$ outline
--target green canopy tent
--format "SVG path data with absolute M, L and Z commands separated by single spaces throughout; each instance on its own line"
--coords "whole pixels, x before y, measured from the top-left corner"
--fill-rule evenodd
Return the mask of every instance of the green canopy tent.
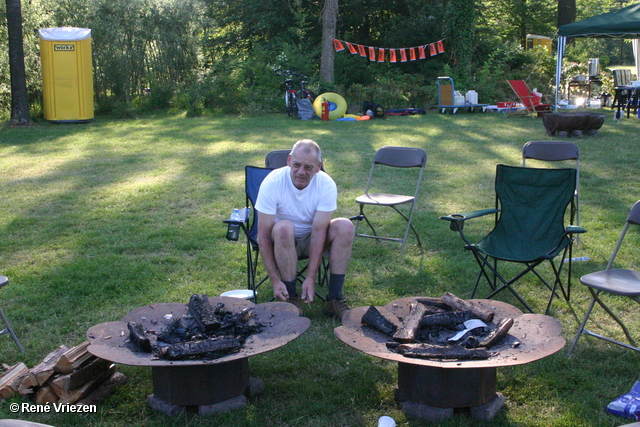
M 633 43 L 636 66 L 636 75 L 640 77 L 640 58 L 638 44 L 638 40 L 640 37 L 640 2 L 633 5 L 559 27 L 558 34 L 556 80 L 555 104 L 558 105 L 559 97 L 559 90 L 562 71 L 562 64 L 566 43 L 566 39 L 570 37 L 613 38 L 632 39 Z

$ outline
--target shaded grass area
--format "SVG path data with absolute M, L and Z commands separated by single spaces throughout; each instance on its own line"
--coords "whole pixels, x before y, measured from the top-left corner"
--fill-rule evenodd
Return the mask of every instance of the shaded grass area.
M 440 296 L 446 290 L 468 298 L 478 268 L 457 237 L 438 216 L 493 206 L 493 177 L 496 163 L 519 165 L 521 145 L 530 140 L 547 139 L 541 120 L 492 114 L 429 115 L 390 118 L 368 122 L 303 122 L 280 116 L 197 118 L 164 115 L 129 121 L 96 120 L 84 125 L 50 125 L 0 130 L 0 176 L 3 192 L 0 201 L 0 273 L 10 277 L 10 285 L 2 289 L 1 303 L 27 351 L 21 355 L 8 336 L 0 338 L 1 361 L 11 365 L 23 360 L 30 368 L 61 343 L 70 347 L 83 342 L 86 330 L 96 323 L 117 320 L 133 308 L 156 302 L 186 302 L 193 293 L 215 294 L 245 286 L 245 245 L 226 241 L 223 221 L 233 208 L 243 205 L 244 165 L 262 165 L 267 151 L 289 147 L 299 138 L 314 138 L 323 148 L 326 169 L 339 186 L 339 217 L 356 215 L 355 197 L 362 193 L 374 151 L 385 144 L 425 148 L 429 158 L 414 222 L 424 245 L 418 248 L 411 237 L 403 256 L 397 244 L 357 239 L 344 291 L 352 306 L 381 305 L 408 295 Z M 397 377 L 395 364 L 358 353 L 335 338 L 332 331 L 340 323 L 324 317 L 317 302 L 304 310 L 313 323 L 307 332 L 285 347 L 251 358 L 250 373 L 266 382 L 265 392 L 251 399 L 247 409 L 206 418 L 189 413 L 171 418 L 150 411 L 144 400 L 152 391 L 150 369 L 119 366 L 130 380 L 92 414 L 12 414 L 6 402 L 0 403 L 0 418 L 20 418 L 61 426 L 373 426 L 381 415 L 391 415 L 400 426 L 468 426 L 483 425 L 460 415 L 439 424 L 407 418 L 392 398 Z M 591 338 L 582 338 L 571 360 L 562 352 L 531 364 L 498 370 L 498 390 L 506 396 L 506 406 L 491 423 L 497 426 L 616 426 L 626 422 L 603 412 L 606 404 L 629 389 L 639 374 L 637 354 Z M 637 178 L 640 122 L 632 119 L 617 123 L 608 116 L 598 137 L 575 140 L 581 148 L 582 224 L 587 230 L 573 257 L 589 257 L 589 261 L 573 263 L 575 277 L 604 267 L 631 205 L 640 198 L 640 182 Z M 535 280 L 527 278 L 517 286 L 538 311 L 544 310 L 548 295 Z M 562 322 L 566 339 L 572 340 L 578 322 L 565 302 L 555 301 L 551 314 Z M 614 299 L 613 304 L 634 332 L 640 327 L 637 305 Z M 572 307 L 580 317 L 586 308 L 588 293 L 574 280 Z M 381 213 L 376 219 L 388 232 L 400 232 L 403 224 L 393 215 Z M 594 324 L 623 340 L 617 326 L 599 313 Z M 619 264 L 640 268 L 635 249 L 620 254 Z M 467 230 L 478 239 L 490 229 L 490 222 L 480 220 Z M 637 249 L 639 238 L 631 233 L 627 244 Z M 261 288 L 260 301 L 269 300 L 269 289 Z M 407 180 L 394 178 L 399 192 Z M 503 292 L 498 298 L 514 303 L 513 298 Z

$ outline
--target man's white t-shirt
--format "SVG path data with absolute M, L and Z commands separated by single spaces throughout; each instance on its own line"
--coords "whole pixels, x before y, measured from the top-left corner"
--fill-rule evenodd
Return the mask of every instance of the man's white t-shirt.
M 312 224 L 316 211 L 327 212 L 334 212 L 337 208 L 337 188 L 335 182 L 323 170 L 315 174 L 307 187 L 302 190 L 297 189 L 293 184 L 290 174 L 290 167 L 286 166 L 273 171 L 265 178 L 260 187 L 255 207 L 256 210 L 268 215 L 275 215 L 276 222 L 282 220 L 290 220 L 294 224 L 296 238 L 309 234 L 312 229 Z

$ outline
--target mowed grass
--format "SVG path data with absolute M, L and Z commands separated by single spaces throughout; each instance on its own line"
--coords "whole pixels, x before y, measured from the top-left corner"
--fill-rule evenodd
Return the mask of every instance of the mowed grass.
M 263 165 L 266 152 L 289 147 L 300 138 L 313 138 L 324 148 L 325 168 L 339 186 L 339 206 L 336 216 L 353 216 L 359 211 L 354 199 L 362 193 L 374 151 L 384 145 L 422 147 L 429 155 L 414 222 L 424 244 L 419 248 L 412 236 L 402 256 L 398 244 L 357 238 L 344 292 L 352 306 L 383 305 L 395 299 L 410 296 L 438 296 L 447 291 L 468 298 L 478 268 L 459 237 L 438 216 L 489 207 L 494 205 L 493 180 L 496 163 L 519 165 L 522 145 L 527 141 L 548 139 L 540 119 L 486 114 L 441 115 L 431 111 L 427 115 L 358 122 L 299 121 L 282 116 L 184 118 L 180 115 L 158 115 L 123 121 L 98 117 L 93 123 L 74 125 L 41 124 L 24 128 L 0 129 L 0 273 L 9 277 L 11 283 L 0 291 L 0 303 L 27 351 L 21 355 L 8 335 L 0 337 L 0 360 L 9 366 L 21 361 L 31 368 L 58 345 L 74 346 L 84 341 L 87 329 L 98 323 L 117 320 L 135 307 L 161 302 L 186 303 L 193 293 L 219 295 L 222 291 L 246 287 L 244 243 L 226 241 L 223 220 L 244 203 L 244 165 Z M 206 418 L 190 412 L 171 418 L 150 410 L 145 400 L 152 392 L 151 369 L 117 366 L 129 379 L 92 414 L 11 413 L 9 402 L 30 402 L 18 396 L 0 403 L 0 418 L 18 418 L 59 426 L 375 426 L 380 415 L 391 415 L 400 426 L 483 426 L 461 414 L 441 424 L 409 418 L 399 409 L 392 394 L 397 382 L 397 365 L 358 352 L 336 339 L 332 330 L 341 324 L 322 315 L 320 301 L 304 309 L 312 324 L 305 334 L 284 347 L 249 359 L 251 375 L 265 381 L 264 393 L 249 399 L 248 408 Z M 507 400 L 491 426 L 617 426 L 626 422 L 603 411 L 609 402 L 629 390 L 639 373 L 638 354 L 585 336 L 570 359 L 564 351 L 530 364 L 498 369 L 498 389 Z M 572 255 L 590 259 L 575 263 L 571 305 L 555 300 L 551 314 L 562 322 L 565 339 L 572 341 L 578 320 L 586 308 L 589 293 L 576 280 L 583 274 L 604 268 L 631 205 L 640 198 L 639 162 L 640 121 L 632 118 L 614 122 L 611 111 L 602 111 L 608 116 L 598 136 L 573 139 L 581 148 L 581 195 L 582 225 L 588 230 Z M 525 278 L 517 287 L 539 312 L 544 310 L 548 295 L 534 278 Z M 639 339 L 640 318 L 637 304 L 612 298 L 612 304 Z M 637 234 L 630 234 L 627 241 L 628 249 L 620 254 L 618 265 L 640 269 Z M 390 233 L 400 233 L 403 224 L 391 210 L 371 216 Z M 598 311 L 592 327 L 625 339 L 616 325 Z M 466 225 L 471 236 L 479 238 L 490 230 L 490 220 Z M 409 177 L 387 177 L 399 192 L 411 185 Z M 258 298 L 263 302 L 271 298 L 269 287 L 262 287 Z M 498 298 L 515 304 L 514 299 L 504 292 Z

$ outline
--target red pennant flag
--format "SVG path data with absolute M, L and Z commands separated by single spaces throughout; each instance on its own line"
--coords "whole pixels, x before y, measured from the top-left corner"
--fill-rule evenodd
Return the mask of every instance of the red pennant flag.
M 415 61 L 416 59 L 416 53 L 415 48 L 411 48 L 409 49 L 410 55 L 410 59 L 411 61 Z
M 419 59 L 425 59 L 426 57 L 425 51 L 425 47 L 424 46 L 420 46 L 419 49 Z
M 437 53 L 435 43 L 434 45 L 433 43 L 429 45 L 430 52 L 430 56 L 435 56 Z
M 407 62 L 407 58 L 406 51 L 405 49 L 400 49 L 400 54 L 401 62 Z
M 367 56 L 365 48 L 363 45 L 356 45 L 358 46 L 358 50 L 359 54 L 361 57 L 365 57 Z
M 376 57 L 375 48 L 373 47 L 368 47 L 369 55 L 370 62 L 371 61 L 376 61 Z
M 444 53 L 445 50 L 444 49 L 443 41 L 438 41 L 437 43 L 437 47 L 438 53 Z
M 334 39 L 334 47 L 336 52 L 339 52 L 345 50 L 345 49 L 341 41 L 337 39 Z
M 395 63 L 396 61 L 396 50 L 394 49 L 390 49 L 390 61 L 391 63 Z
M 385 49 L 381 48 L 379 48 L 378 55 L 378 62 L 385 62 Z
M 357 52 L 357 51 L 354 45 L 348 42 L 346 42 L 347 46 L 348 49 L 351 54 L 356 54 Z

